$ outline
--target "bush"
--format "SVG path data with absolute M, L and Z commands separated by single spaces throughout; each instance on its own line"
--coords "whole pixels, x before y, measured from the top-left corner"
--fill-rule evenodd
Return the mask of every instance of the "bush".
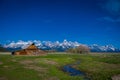
M 89 53 L 90 51 L 90 50 L 87 46 L 81 45 L 75 48 L 68 49 L 66 52 L 71 53 L 80 53 L 78 54 Z

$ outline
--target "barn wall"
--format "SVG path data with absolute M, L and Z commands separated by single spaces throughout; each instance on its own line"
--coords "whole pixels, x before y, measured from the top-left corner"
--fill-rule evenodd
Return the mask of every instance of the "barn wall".
M 47 53 L 43 51 L 38 49 L 25 49 L 23 50 L 22 50 L 14 52 L 15 55 L 45 55 Z

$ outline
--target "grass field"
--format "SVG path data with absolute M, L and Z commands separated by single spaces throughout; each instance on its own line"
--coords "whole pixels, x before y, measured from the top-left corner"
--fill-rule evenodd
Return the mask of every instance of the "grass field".
M 72 64 L 76 62 L 76 61 L 80 61 L 80 64 L 78 65 L 73 66 L 73 67 L 86 73 L 88 78 L 89 77 L 92 80 L 112 80 L 112 76 L 114 79 L 114 75 L 115 76 L 120 79 L 120 54 L 114 54 L 116 53 L 110 54 L 103 54 L 98 53 L 84 54 L 67 54 L 61 53 L 49 54 L 45 56 L 13 56 L 8 53 L 7 54 L 1 53 L 0 54 L 0 80 L 83 80 L 83 77 L 81 76 L 69 76 L 69 74 L 62 71 L 61 69 L 64 65 L 68 64 Z

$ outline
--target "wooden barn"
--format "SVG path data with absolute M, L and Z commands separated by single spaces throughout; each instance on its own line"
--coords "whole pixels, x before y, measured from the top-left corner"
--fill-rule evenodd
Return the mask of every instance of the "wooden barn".
M 25 49 L 12 52 L 12 55 L 45 55 L 47 53 L 43 51 L 38 49 L 37 46 L 36 47 L 34 43 L 32 44 Z

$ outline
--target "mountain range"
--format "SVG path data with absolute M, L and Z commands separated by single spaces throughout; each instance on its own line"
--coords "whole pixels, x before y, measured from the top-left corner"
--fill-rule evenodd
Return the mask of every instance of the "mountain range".
M 74 48 L 79 46 L 80 45 L 84 45 L 89 47 L 92 52 L 120 52 L 120 49 L 115 47 L 112 45 L 105 45 L 103 46 L 95 44 L 89 45 L 82 44 L 76 41 L 75 42 L 71 41 L 63 40 L 62 42 L 58 41 L 53 42 L 51 41 L 42 41 L 38 40 L 30 41 L 24 41 L 20 40 L 16 42 L 15 41 L 11 41 L 8 43 L 2 45 L 3 47 L 10 51 L 21 49 L 23 49 L 27 48 L 30 44 L 34 43 L 37 47 L 43 50 L 53 50 L 60 51 L 64 51 L 70 48 Z

